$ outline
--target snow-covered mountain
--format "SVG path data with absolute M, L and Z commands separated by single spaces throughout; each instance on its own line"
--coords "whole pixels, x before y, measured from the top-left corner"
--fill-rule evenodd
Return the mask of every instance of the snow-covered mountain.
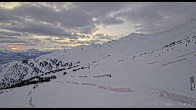
M 31 49 L 24 51 L 13 51 L 9 50 L 5 49 L 7 50 L 1 50 L 0 53 L 0 59 L 1 57 L 0 61 L 0 65 L 10 62 L 18 60 L 27 59 L 29 59 L 34 58 L 39 56 L 48 54 L 54 52 L 52 51 L 42 51 L 35 49 Z
M 34 49 L 28 49 L 27 51 L 23 52 L 24 55 L 29 56 L 37 56 L 42 53 L 42 52 L 38 50 L 33 48 Z
M 195 90 L 190 90 L 190 76 L 196 76 L 196 22 L 194 19 L 177 26 L 168 31 L 151 34 L 141 34 L 133 33 L 117 40 L 110 41 L 104 44 L 94 44 L 87 46 L 79 46 L 72 49 L 59 51 L 31 59 L 19 61 L 10 62 L 0 67 L 0 107 L 170 107 L 196 107 L 196 97 Z

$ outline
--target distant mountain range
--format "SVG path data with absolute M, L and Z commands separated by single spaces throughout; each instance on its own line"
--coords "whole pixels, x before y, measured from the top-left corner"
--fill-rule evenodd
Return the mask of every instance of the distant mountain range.
M 28 49 L 30 50 L 22 51 L 18 51 L 4 50 L 0 50 L 0 65 L 10 62 L 20 60 L 29 59 L 34 58 L 39 56 L 48 54 L 53 52 L 55 51 L 42 51 L 35 49 Z

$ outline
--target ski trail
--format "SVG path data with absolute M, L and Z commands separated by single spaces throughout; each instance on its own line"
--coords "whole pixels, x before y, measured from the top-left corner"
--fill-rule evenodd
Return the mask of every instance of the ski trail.
M 30 97 L 29 102 L 29 103 L 34 109 L 34 105 L 32 103 L 32 97 Z
M 32 90 L 26 95 L 31 97 L 30 98 L 29 100 L 29 104 L 34 108 L 36 107 L 32 104 L 32 96 L 30 96 L 32 94 L 34 88 L 35 90 L 39 85 L 40 84 L 35 84 L 37 85 L 33 86 Z
M 64 83 L 62 81 L 54 81 L 57 82 Z
M 134 91 L 129 88 L 127 88 L 123 87 L 125 88 L 122 87 L 120 88 L 108 86 L 98 85 L 94 83 L 85 83 L 87 82 L 83 83 L 85 82 L 79 83 L 80 82 L 75 82 L 65 81 L 67 82 L 65 83 L 65 82 L 59 81 L 54 81 L 57 82 L 64 83 L 66 84 L 67 83 L 68 83 L 75 85 L 87 86 L 92 87 L 96 87 L 100 89 L 111 90 L 109 91 L 120 92 L 132 92 Z
M 28 96 L 32 93 L 32 89 L 28 94 L 27 96 Z
M 187 60 L 187 58 L 183 58 L 183 59 L 176 60 L 174 61 L 168 62 L 164 64 L 161 64 L 161 66 L 165 66 L 171 64 L 183 61 L 183 60 Z
M 153 62 L 147 63 L 151 65 L 152 64 L 158 63 L 162 61 L 155 61 Z
M 189 53 L 176 57 L 177 58 L 189 55 L 195 53 L 196 53 L 196 51 L 194 51 Z

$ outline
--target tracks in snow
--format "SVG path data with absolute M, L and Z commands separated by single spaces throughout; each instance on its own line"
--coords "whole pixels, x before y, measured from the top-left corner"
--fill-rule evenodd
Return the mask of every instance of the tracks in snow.
M 26 95 L 30 97 L 29 99 L 29 103 L 31 106 L 31 107 L 35 108 L 35 107 L 32 103 L 32 96 L 31 96 L 33 89 L 37 88 L 38 86 L 38 84 L 34 85 L 36 86 L 33 86 L 32 90 Z
M 196 106 L 196 98 L 184 96 L 184 95 L 175 94 L 175 93 L 168 92 L 165 90 L 161 91 L 158 91 L 157 94 L 161 97 L 167 98 L 173 100 L 187 104 L 189 104 L 193 106 Z
M 122 87 L 120 88 L 108 86 L 98 85 L 94 83 L 86 83 L 82 82 L 84 83 L 74 82 L 66 81 L 66 83 L 67 84 L 79 85 L 84 86 L 90 86 L 88 87 L 92 86 L 90 87 L 96 87 L 100 89 L 108 90 L 116 92 L 125 92 L 123 93 L 128 92 L 132 92 L 134 91 L 129 88 Z M 56 82 L 65 83 L 65 82 L 59 81 L 54 81 Z

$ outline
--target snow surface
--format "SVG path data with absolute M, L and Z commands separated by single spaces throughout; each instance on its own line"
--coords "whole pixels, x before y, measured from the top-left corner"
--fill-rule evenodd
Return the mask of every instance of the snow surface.
M 0 107 L 20 107 L 27 108 L 34 107 L 38 108 L 69 107 L 79 108 L 83 107 L 87 108 L 91 107 L 96 108 L 125 108 L 140 107 L 138 108 L 155 107 L 171 108 L 182 107 L 195 108 L 196 104 L 191 104 L 187 101 L 183 102 L 166 97 L 159 96 L 158 92 L 164 90 L 176 94 L 194 98 L 196 103 L 196 90 L 190 90 L 190 76 L 196 76 L 196 37 L 196 21 L 192 20 L 176 27 L 168 31 L 151 34 L 131 34 L 115 41 L 111 41 L 103 45 L 95 44 L 87 46 L 80 46 L 72 49 L 55 52 L 47 55 L 41 56 L 37 58 L 41 61 L 48 59 L 53 58 L 66 62 L 74 62 L 81 61 L 80 66 L 90 64 L 91 68 L 74 71 L 69 70 L 67 75 L 63 75 L 59 73 L 55 73 L 57 77 L 49 82 L 34 84 L 26 86 L 8 89 L 0 90 Z M 14 63 L 20 63 L 18 62 L 12 62 L 3 68 L 5 65 L 1 66 L 2 69 L 0 75 L 1 78 Z M 183 42 L 167 48 L 161 48 L 179 40 Z M 94 77 L 97 76 L 103 76 L 110 73 L 111 77 Z M 30 68 L 27 77 L 31 77 L 30 74 L 31 69 Z M 32 59 L 35 65 L 39 65 Z M 187 39 L 191 40 L 188 43 Z

